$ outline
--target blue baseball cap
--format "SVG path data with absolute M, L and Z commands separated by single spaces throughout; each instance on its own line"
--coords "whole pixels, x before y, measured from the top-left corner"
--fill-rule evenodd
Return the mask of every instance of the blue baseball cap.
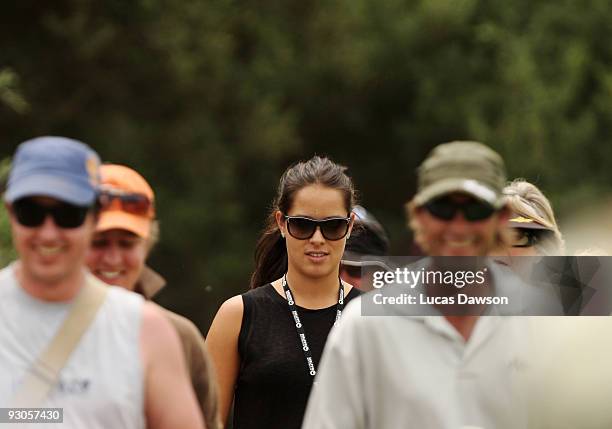
M 4 198 L 6 202 L 11 203 L 21 198 L 33 196 L 45 196 L 53 198 L 69 203 L 82 206 L 88 206 L 94 203 L 99 182 L 99 171 L 100 160 L 96 152 L 86 145 L 78 141 L 62 137 L 45 136 L 29 140 L 19 145 L 13 159 L 6 192 Z

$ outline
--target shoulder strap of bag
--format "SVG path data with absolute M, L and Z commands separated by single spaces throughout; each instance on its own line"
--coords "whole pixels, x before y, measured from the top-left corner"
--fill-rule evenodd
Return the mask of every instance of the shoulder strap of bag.
M 109 287 L 87 272 L 85 286 L 78 294 L 75 301 L 55 336 L 31 366 L 13 399 L 14 407 L 34 407 L 39 406 L 44 402 L 52 388 L 56 385 L 61 370 L 65 365 L 69 357 L 92 322 L 105 299 Z

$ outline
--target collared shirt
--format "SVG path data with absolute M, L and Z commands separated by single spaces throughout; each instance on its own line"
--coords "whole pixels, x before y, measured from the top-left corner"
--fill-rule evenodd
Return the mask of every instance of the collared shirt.
M 528 366 L 525 336 L 527 318 L 515 317 L 485 316 L 479 318 L 467 343 L 443 316 L 408 317 L 404 316 L 361 317 L 360 298 L 349 305 L 338 327 L 332 331 L 323 356 L 316 386 L 310 398 L 303 426 L 304 429 L 427 428 L 523 428 L 526 424 L 523 378 Z

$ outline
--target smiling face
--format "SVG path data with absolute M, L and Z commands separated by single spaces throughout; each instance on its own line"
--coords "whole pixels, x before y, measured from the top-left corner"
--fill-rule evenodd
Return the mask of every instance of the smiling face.
M 28 227 L 19 223 L 13 211 L 9 206 L 10 219 L 14 246 L 19 254 L 21 271 L 24 281 L 45 285 L 56 286 L 75 278 L 81 273 L 82 265 L 94 231 L 95 221 L 93 213 L 89 212 L 81 226 L 74 228 L 64 228 L 57 226 L 51 216 L 47 215 L 41 225 L 33 227 Z M 62 203 L 55 199 L 47 197 L 33 197 L 33 201 L 42 206 L 50 207 L 58 206 Z
M 347 238 L 352 228 L 352 220 L 347 234 L 344 238 L 334 241 L 325 239 L 321 232 L 320 228 L 317 228 L 313 236 L 308 239 L 300 240 L 293 237 L 289 233 L 283 214 L 279 210 L 276 214 L 277 224 L 285 237 L 287 249 L 289 270 L 310 278 L 323 278 L 329 276 L 338 276 L 339 265 Z M 316 184 L 304 187 L 295 193 L 292 205 L 286 214 L 290 216 L 300 216 L 318 220 L 330 218 L 345 218 L 350 210 L 345 205 L 342 191 Z
M 417 234 L 419 238 L 418 243 L 429 256 L 485 256 L 495 247 L 500 229 L 505 223 L 508 217 L 506 210 L 496 212 L 486 219 L 478 221 L 469 221 L 465 219 L 463 212 L 458 211 L 451 220 L 444 220 L 436 217 L 423 207 L 417 207 L 414 212 L 415 219 L 419 230 Z M 458 193 L 450 195 L 451 200 L 459 204 L 467 203 L 472 197 Z
M 129 290 L 133 290 L 142 272 L 147 254 L 147 245 L 144 239 L 131 232 L 121 229 L 113 229 L 104 231 L 96 232 L 85 262 L 93 274 L 106 283 L 123 287 Z

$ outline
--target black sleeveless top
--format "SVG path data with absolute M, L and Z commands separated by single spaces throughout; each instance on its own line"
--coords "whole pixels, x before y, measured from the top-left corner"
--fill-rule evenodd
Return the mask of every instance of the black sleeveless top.
M 242 294 L 244 309 L 242 323 L 238 343 L 241 364 L 236 386 L 234 409 L 234 429 L 272 429 L 281 428 L 286 429 L 300 429 L 312 384 L 312 378 L 309 374 L 302 346 L 297 334 L 295 324 L 286 301 L 274 288 L 271 283 Z M 335 320 L 336 304 L 327 308 L 314 310 L 297 307 L 317 371 L 325 342 Z M 345 305 L 362 292 L 353 287 L 345 299 Z

